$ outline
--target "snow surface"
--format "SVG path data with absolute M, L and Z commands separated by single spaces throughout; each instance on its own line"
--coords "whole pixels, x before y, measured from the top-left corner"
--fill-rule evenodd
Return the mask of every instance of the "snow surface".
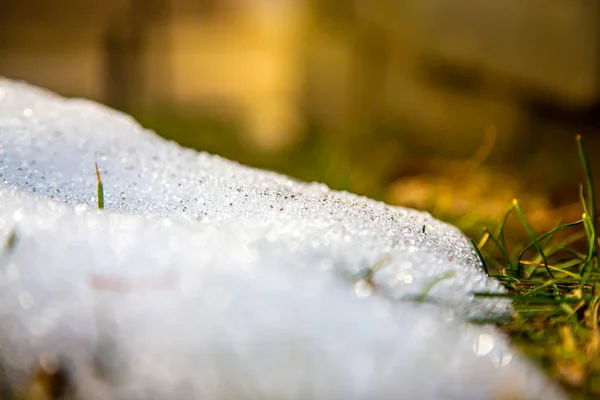
M 457 229 L 416 211 L 387 205 L 344 192 L 331 191 L 324 185 L 302 183 L 274 173 L 248 168 L 216 156 L 185 149 L 144 129 L 129 117 L 89 101 L 65 99 L 24 83 L 0 79 L 0 229 L 6 245 L 0 257 L 0 356 L 12 383 L 23 383 L 41 357 L 61 357 L 70 367 L 80 399 L 265 399 L 445 399 L 564 398 L 524 357 L 513 352 L 495 328 L 471 325 L 465 320 L 508 317 L 512 311 L 507 300 L 473 297 L 473 292 L 503 292 L 497 281 L 486 276 L 468 240 Z M 105 210 L 98 212 L 95 161 L 99 167 L 104 185 Z

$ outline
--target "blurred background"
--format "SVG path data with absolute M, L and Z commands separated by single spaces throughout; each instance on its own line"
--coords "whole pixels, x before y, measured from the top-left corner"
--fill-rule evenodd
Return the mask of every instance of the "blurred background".
M 148 127 L 175 141 L 251 165 L 273 170 L 398 204 L 429 210 L 437 217 L 457 223 L 467 231 L 497 220 L 515 196 L 522 201 L 534 225 L 542 229 L 582 212 L 570 205 L 578 199 L 577 185 L 583 180 L 574 135 L 582 134 L 595 170 L 600 170 L 600 157 L 594 157 L 600 147 L 600 3 L 596 0 L 91 0 L 2 0 L 0 7 L 0 75 L 28 81 L 65 95 L 91 98 L 131 114 Z

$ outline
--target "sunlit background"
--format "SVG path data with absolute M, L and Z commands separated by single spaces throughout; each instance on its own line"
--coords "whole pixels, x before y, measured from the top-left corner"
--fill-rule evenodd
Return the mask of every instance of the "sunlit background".
M 600 170 L 600 134 L 600 83 L 600 3 L 587 0 L 167 0 L 2 0 L 0 7 L 0 75 L 29 81 L 65 95 L 90 98 L 130 113 L 151 129 L 180 143 L 255 166 L 277 170 L 304 180 L 314 180 L 396 204 L 425 209 L 446 220 L 459 221 L 465 229 L 496 219 L 516 196 L 521 199 L 541 230 L 570 214 L 569 204 L 578 198 L 577 184 L 583 179 L 573 136 L 583 134 L 593 164 Z

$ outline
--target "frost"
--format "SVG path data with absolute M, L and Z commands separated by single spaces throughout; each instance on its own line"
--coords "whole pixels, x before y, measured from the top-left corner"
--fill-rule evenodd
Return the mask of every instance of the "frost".
M 171 398 L 214 399 L 430 399 L 563 398 L 538 371 L 507 345 L 506 339 L 491 327 L 471 326 L 465 320 L 506 317 L 511 311 L 507 300 L 475 298 L 472 292 L 503 292 L 498 282 L 482 273 L 481 266 L 468 240 L 455 228 L 413 210 L 393 207 L 348 193 L 331 191 L 323 185 L 302 183 L 274 173 L 249 168 L 215 156 L 183 148 L 141 128 L 132 118 L 88 101 L 69 100 L 20 82 L 0 80 L 0 213 L 0 228 L 6 245 L 0 259 L 0 355 L 12 383 L 22 383 L 40 359 L 60 359 L 69 366 L 80 398 L 166 399 Z M 103 182 L 104 210 L 98 211 L 96 162 Z

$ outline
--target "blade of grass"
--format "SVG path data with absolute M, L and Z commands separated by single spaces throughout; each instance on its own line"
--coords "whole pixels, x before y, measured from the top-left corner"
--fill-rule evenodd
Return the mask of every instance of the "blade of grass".
M 548 257 L 557 253 L 562 250 L 566 251 L 572 256 L 579 257 L 579 253 L 572 249 L 567 246 L 581 240 L 586 237 L 585 232 L 577 232 L 570 235 L 560 240 L 560 243 L 546 249 L 545 252 L 546 256 Z M 581 255 L 581 259 L 583 260 L 587 257 L 585 255 Z
M 524 304 L 549 305 L 558 305 L 564 303 L 576 303 L 580 301 L 580 299 L 574 298 L 561 298 L 559 299 L 546 297 L 538 295 L 538 296 L 529 297 L 516 293 L 500 293 L 478 292 L 470 292 L 476 297 L 482 297 L 489 298 L 487 297 L 498 298 L 508 298 L 512 299 L 515 303 Z
M 496 236 L 498 240 L 505 252 L 507 247 L 504 233 L 505 231 L 505 226 L 508 219 L 510 215 L 514 209 L 514 205 L 511 205 L 503 217 Z M 512 264 L 509 257 L 507 257 L 508 264 L 509 263 L 512 267 Z
M 560 272 L 573 278 L 578 280 L 583 278 L 580 275 L 573 273 L 569 271 L 564 268 L 561 268 L 556 266 L 548 265 L 547 267 L 552 270 L 555 271 Z M 522 260 L 521 263 L 525 265 L 532 265 L 537 267 L 541 267 L 544 266 L 542 263 L 531 261 Z M 570 267 L 572 263 L 568 262 L 570 263 L 567 263 L 566 267 Z M 578 261 L 575 265 L 579 263 Z
M 594 233 L 596 231 L 596 225 L 597 227 L 596 218 L 596 209 L 595 192 L 593 180 L 590 167 L 588 158 L 584 148 L 582 136 L 577 134 L 576 139 L 576 143 L 577 141 L 579 155 L 583 166 L 586 179 L 588 194 L 588 202 L 589 214 L 593 222 Z
M 484 247 L 488 240 L 490 236 L 489 230 L 488 232 L 487 229 L 485 229 L 478 243 L 477 242 L 477 247 L 480 249 Z
M 477 244 L 473 239 L 470 239 L 471 243 L 475 251 L 477 256 L 482 264 L 482 266 L 486 275 L 489 275 L 489 271 L 485 260 L 481 253 L 481 252 Z
M 555 286 L 557 282 L 558 283 L 561 282 L 561 279 L 552 279 L 540 285 L 526 293 L 522 295 L 525 296 L 531 296 L 531 295 L 540 291 L 548 287 Z
M 104 196 L 103 185 L 98 166 L 96 161 L 95 163 L 95 167 L 97 179 L 97 199 L 98 209 L 100 210 L 104 209 Z
M 545 249 L 545 254 L 548 255 L 548 249 L 555 233 L 555 231 L 554 230 L 562 226 L 562 218 L 550 232 L 553 232 L 546 235 L 542 235 L 545 237 L 538 237 L 538 240 L 543 248 Z
M 585 260 L 587 256 L 569 247 L 563 246 L 561 246 L 556 249 L 556 252 L 561 251 L 563 251 L 569 254 L 573 257 L 577 258 L 581 261 L 585 261 Z
M 580 188 L 580 197 L 584 208 L 585 216 L 589 218 L 585 225 L 588 238 L 588 256 L 581 268 L 581 272 L 584 277 L 580 285 L 580 289 L 587 282 L 592 272 L 594 265 L 593 258 L 598 255 L 596 249 L 597 233 L 595 189 L 588 158 L 584 148 L 582 136 L 577 134 L 576 139 L 579 154 L 584 170 L 586 178 L 587 196 L 583 194 L 583 187 Z
M 508 275 L 503 275 L 493 274 L 489 276 L 498 279 L 514 282 L 523 282 L 519 279 Z
M 424 302 L 428 298 L 431 291 L 437 284 L 445 280 L 453 278 L 456 276 L 456 272 L 450 272 L 441 275 L 432 280 L 425 288 L 422 293 L 414 297 L 413 300 L 417 302 Z
M 587 244 L 588 252 L 585 259 L 580 268 L 580 274 L 584 276 L 580 284 L 580 290 L 585 285 L 593 269 L 588 268 L 592 262 L 595 252 L 595 246 L 596 238 L 593 223 L 585 198 L 583 185 L 580 185 L 579 195 L 582 207 L 584 211 L 583 218 L 585 231 L 587 239 Z
M 585 218 L 580 220 L 573 222 L 561 225 L 542 235 L 538 239 L 538 241 L 550 237 L 560 231 L 568 228 L 577 226 L 584 223 Z M 535 241 L 524 248 L 520 253 L 517 259 L 517 262 L 520 263 L 524 256 L 527 251 L 537 245 Z
M 594 244 L 592 238 L 594 235 L 593 226 L 593 222 L 590 220 L 591 218 L 588 206 L 587 206 L 584 192 L 584 188 L 581 183 L 579 186 L 579 196 L 582 207 L 584 212 L 582 218 L 584 225 L 585 232 L 588 239 L 588 254 L 587 259 L 589 260 L 593 256 Z
M 511 266 L 512 267 L 510 260 L 510 258 L 506 249 L 490 231 L 486 228 L 485 231 L 489 236 L 489 239 L 491 239 L 495 246 L 491 253 L 492 255 L 495 253 L 496 249 L 499 249 L 504 257 L 507 265 Z
M 543 250 L 539 243 L 537 238 L 531 227 L 527 221 L 521 208 L 517 200 L 514 198 L 513 203 L 514 207 L 526 230 L 532 240 L 540 255 L 542 257 L 543 263 L 548 273 L 553 280 L 554 276 L 551 271 L 548 267 L 548 262 Z M 521 269 L 518 270 L 522 273 Z

